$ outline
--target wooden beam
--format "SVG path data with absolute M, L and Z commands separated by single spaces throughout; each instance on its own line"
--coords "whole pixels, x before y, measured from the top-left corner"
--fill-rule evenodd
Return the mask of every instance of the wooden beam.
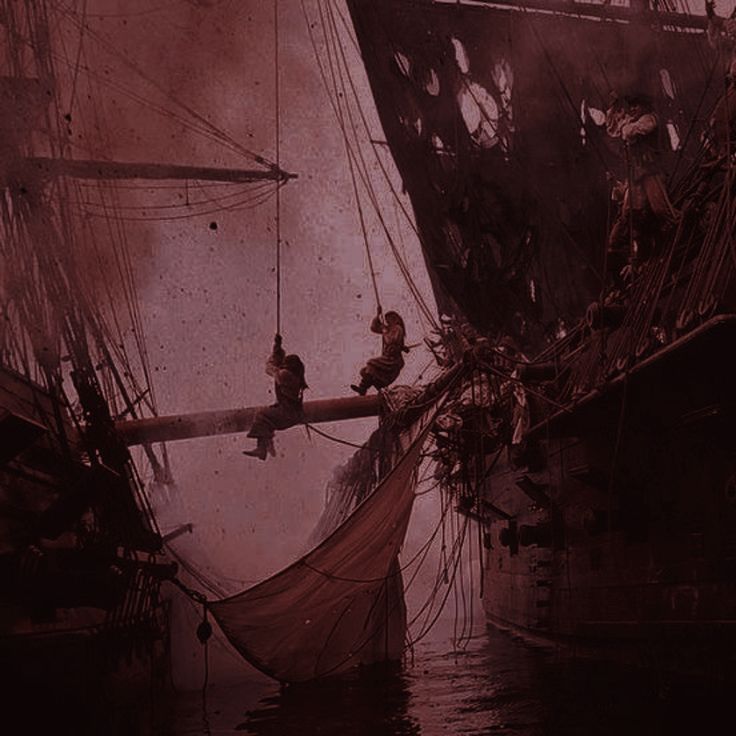
M 534 11 L 545 13 L 554 13 L 582 17 L 587 16 L 617 22 L 631 22 L 677 28 L 692 31 L 706 29 L 708 19 L 703 15 L 693 15 L 685 13 L 658 11 L 644 7 L 649 3 L 633 2 L 630 7 L 580 2 L 572 0 L 513 0 L 474 0 L 474 3 L 507 8 L 521 12 Z
M 108 179 L 173 180 L 206 180 L 237 183 L 247 183 L 268 180 L 283 182 L 298 176 L 275 167 L 260 169 L 232 169 L 153 163 L 120 162 L 34 157 L 24 159 L 28 166 L 36 173 L 46 177 L 57 176 L 66 176 L 83 179 L 103 180 Z
M 193 523 L 186 523 L 163 535 L 162 538 L 162 542 L 167 543 L 179 537 L 186 533 L 193 533 Z
M 250 427 L 257 411 L 263 407 L 247 407 L 238 409 L 192 413 L 116 422 L 116 429 L 125 443 L 129 446 L 149 443 L 170 441 L 225 434 L 246 432 Z M 306 423 L 316 423 L 338 421 L 379 415 L 380 397 L 375 394 L 368 396 L 360 396 L 310 401 L 304 403 L 304 414 Z

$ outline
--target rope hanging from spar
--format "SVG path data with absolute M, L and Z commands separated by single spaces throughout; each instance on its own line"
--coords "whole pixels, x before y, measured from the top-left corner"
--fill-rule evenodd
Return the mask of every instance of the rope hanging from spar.
M 351 179 L 356 203 L 358 210 L 359 218 L 374 294 L 378 313 L 382 312 L 382 308 L 377 283 L 376 275 L 371 252 L 364 214 L 361 202 L 360 195 L 353 158 L 354 154 L 351 148 L 348 138 L 344 120 L 340 111 L 339 115 L 342 128 Z
M 364 240 L 373 288 L 378 312 L 382 312 L 382 307 L 379 295 L 377 284 L 376 276 L 374 268 L 368 239 L 364 228 Z M 357 182 L 356 184 L 356 197 L 357 195 Z M 362 221 L 362 209 L 361 212 L 361 225 Z
M 322 6 L 318 3 L 322 27 L 325 34 L 325 42 L 327 47 L 330 77 L 332 81 L 332 88 L 328 83 L 326 71 L 320 64 L 320 71 L 326 88 L 331 97 L 332 106 L 338 121 L 343 137 L 348 165 L 364 244 L 378 313 L 382 312 L 382 308 L 377 283 L 376 275 L 369 243 L 369 238 L 358 183 L 356 169 L 359 165 L 360 151 L 354 151 L 348 134 L 348 122 L 355 134 L 355 128 L 349 103 L 343 72 L 336 49 L 332 50 L 330 40 L 335 47 L 338 43 L 336 34 L 329 40 L 326 33 L 331 27 L 325 15 Z M 310 37 L 316 55 L 316 50 L 310 29 Z M 306 15 L 306 11 L 302 2 L 302 8 Z M 346 108 L 343 112 L 343 103 Z M 343 99 L 342 105 L 339 99 Z
M 279 45 L 278 0 L 274 0 L 274 45 L 275 107 L 275 153 L 277 170 L 280 171 L 280 85 L 279 62 Z M 277 182 L 276 188 L 275 205 L 276 210 L 275 217 L 276 277 L 276 334 L 281 334 L 281 234 L 280 211 L 280 197 L 281 183 Z

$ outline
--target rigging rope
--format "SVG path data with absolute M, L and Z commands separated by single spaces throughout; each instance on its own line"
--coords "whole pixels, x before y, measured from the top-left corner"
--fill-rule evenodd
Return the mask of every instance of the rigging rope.
M 382 174 L 384 182 L 404 215 L 406 220 L 422 247 L 426 247 L 423 237 L 396 188 L 382 159 L 378 154 L 363 106 L 352 75 L 341 36 L 334 17 L 335 9 L 356 52 L 360 57 L 360 50 L 348 24 L 340 9 L 332 3 L 329 7 L 333 43 L 339 50 L 346 77 L 350 86 L 350 91 L 359 115 L 363 130 L 367 138 L 371 143 L 371 152 Z M 353 122 L 352 131 L 363 168 L 361 178 L 369 193 L 373 206 L 397 265 L 418 306 L 420 313 L 434 329 L 438 326 L 430 309 L 416 286 L 389 230 L 379 206 L 377 198 L 358 139 L 358 130 Z M 347 96 L 347 89 L 343 83 L 342 96 Z
M 194 121 L 200 132 L 228 148 L 265 166 L 272 166 L 271 162 L 240 144 L 237 140 L 211 122 L 203 115 L 176 97 L 161 83 L 146 73 L 144 69 L 115 45 L 104 33 L 96 31 L 87 26 L 83 28 L 88 36 L 98 43 L 103 49 L 120 61 L 159 92 L 163 97 L 188 114 Z M 81 31 L 82 25 L 78 13 L 59 2 L 52 3 L 60 15 L 65 17 Z M 172 116 L 177 116 L 173 111 L 165 110 L 165 114 Z M 88 68 L 83 68 L 84 73 L 91 73 Z
M 371 253 L 369 242 L 367 235 L 361 206 L 360 206 L 358 189 L 353 169 L 352 159 L 348 151 L 348 160 L 356 198 L 359 210 L 364 242 L 371 279 L 378 312 L 382 312 L 382 307 L 378 290 L 376 276 Z
M 302 10 L 314 55 L 329 102 L 336 117 L 361 181 L 365 188 L 398 267 L 417 305 L 420 315 L 433 327 L 437 326 L 432 312 L 413 281 L 408 268 L 404 262 L 383 216 L 376 193 L 372 185 L 367 165 L 358 139 L 357 130 L 348 102 L 352 98 L 369 139 L 371 138 L 365 114 L 355 87 L 332 12 L 332 7 L 328 6 L 331 23 L 328 23 L 321 2 L 317 3 L 324 45 L 332 83 L 328 79 L 328 75 L 320 53 L 313 29 L 314 25 L 302 0 Z M 418 232 L 386 171 L 384 163 L 377 154 L 376 149 L 372 148 L 373 154 L 389 189 L 398 202 L 413 230 Z M 348 131 L 348 127 L 339 100 L 344 100 L 350 118 L 351 140 Z M 335 74 L 335 67 L 339 69 L 339 82 Z M 346 78 L 350 89 L 345 83 Z
M 338 123 L 342 132 L 348 162 L 348 166 L 359 216 L 359 220 L 377 308 L 380 313 L 382 309 L 373 262 L 361 199 L 355 172 L 355 167 L 354 156 L 347 133 L 346 117 L 338 100 L 333 105 L 334 111 L 338 119 Z M 330 74 L 334 91 L 338 89 L 338 76 L 344 93 L 345 89 L 342 75 L 342 71 L 338 65 L 336 57 L 333 62 L 333 57 L 328 48 L 328 59 Z M 342 97 L 345 101 L 346 111 L 352 126 L 352 117 L 347 99 L 344 95 Z M 322 9 L 320 4 L 319 10 L 324 33 L 325 23 Z
M 276 167 L 280 172 L 280 85 L 279 62 L 279 45 L 278 0 L 274 0 L 274 73 L 275 107 L 275 145 Z M 276 187 L 275 217 L 276 259 L 276 334 L 281 334 L 281 232 L 280 209 L 280 181 Z
M 338 30 L 332 2 L 327 2 L 327 11 L 330 22 L 329 26 L 335 57 L 335 64 L 338 68 L 340 83 L 340 90 L 335 89 L 338 98 L 344 98 L 355 149 L 354 155 L 356 165 L 360 163 L 361 177 L 396 263 L 422 315 L 432 327 L 437 328 L 432 312 L 428 307 L 412 278 L 408 268 L 401 257 L 394 239 L 389 229 L 377 196 L 361 146 L 357 126 L 348 103 L 349 91 L 362 120 L 368 140 L 372 139 L 362 107 L 360 96 L 356 91 L 341 35 Z M 372 151 L 382 169 L 382 163 L 374 146 L 370 146 Z M 347 135 L 347 128 L 343 126 L 343 134 Z M 389 181 L 389 187 L 397 198 Z M 346 84 L 347 79 L 350 90 Z
M 365 444 L 361 445 L 329 434 L 319 429 L 312 424 L 304 421 L 304 425 L 308 431 L 312 431 L 321 436 L 334 442 L 361 450 L 367 449 L 369 450 Z

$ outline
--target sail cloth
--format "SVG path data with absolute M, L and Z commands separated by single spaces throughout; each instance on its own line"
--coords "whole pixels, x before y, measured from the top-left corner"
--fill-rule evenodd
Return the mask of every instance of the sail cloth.
M 342 673 L 358 665 L 399 659 L 403 650 L 406 618 L 401 577 L 397 556 L 403 543 L 414 499 L 417 466 L 422 447 L 437 412 L 433 406 L 402 434 L 403 455 L 371 495 L 322 543 L 288 568 L 238 595 L 210 604 L 210 609 L 229 640 L 245 659 L 265 673 L 283 682 L 301 682 Z

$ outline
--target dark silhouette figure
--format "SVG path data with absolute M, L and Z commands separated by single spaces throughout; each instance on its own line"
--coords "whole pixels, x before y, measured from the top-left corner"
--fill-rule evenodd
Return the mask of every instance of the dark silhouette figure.
M 305 369 L 300 357 L 294 354 L 286 355 L 282 347 L 282 338 L 278 333 L 275 337 L 272 353 L 266 365 L 266 373 L 274 378 L 276 403 L 259 411 L 247 436 L 256 438 L 257 444 L 254 449 L 243 451 L 243 454 L 265 460 L 268 453 L 275 457 L 273 437 L 276 430 L 283 430 L 303 422 L 303 392 L 308 386 L 305 380 Z
M 708 19 L 706 34 L 710 45 L 716 52 L 725 64 L 724 92 L 715 107 L 709 123 L 714 155 L 718 158 L 731 153 L 734 147 L 734 136 L 736 132 L 736 9 L 729 18 L 723 18 L 716 15 L 713 1 L 706 0 L 705 8 Z
M 389 310 L 383 318 L 380 309 L 372 321 L 370 327 L 371 331 L 382 335 L 382 352 L 381 356 L 370 359 L 360 372 L 361 380 L 359 385 L 351 384 L 350 388 L 361 395 L 365 395 L 368 389 L 372 386 L 378 389 L 384 388 L 395 381 L 404 365 L 402 353 L 410 351 L 405 345 L 405 328 L 403 320 L 398 313 Z
M 671 203 L 667 193 L 663 175 L 659 167 L 659 122 L 649 99 L 644 96 L 627 98 L 622 105 L 615 102 L 608 114 L 608 134 L 614 137 L 620 137 L 625 145 L 628 171 L 626 181 L 618 183 L 614 190 L 614 198 L 620 201 L 619 214 L 611 230 L 608 243 L 610 265 L 614 271 L 621 265 L 621 256 L 627 254 L 629 263 L 646 260 L 654 254 L 656 235 L 665 228 L 676 224 L 679 214 Z

